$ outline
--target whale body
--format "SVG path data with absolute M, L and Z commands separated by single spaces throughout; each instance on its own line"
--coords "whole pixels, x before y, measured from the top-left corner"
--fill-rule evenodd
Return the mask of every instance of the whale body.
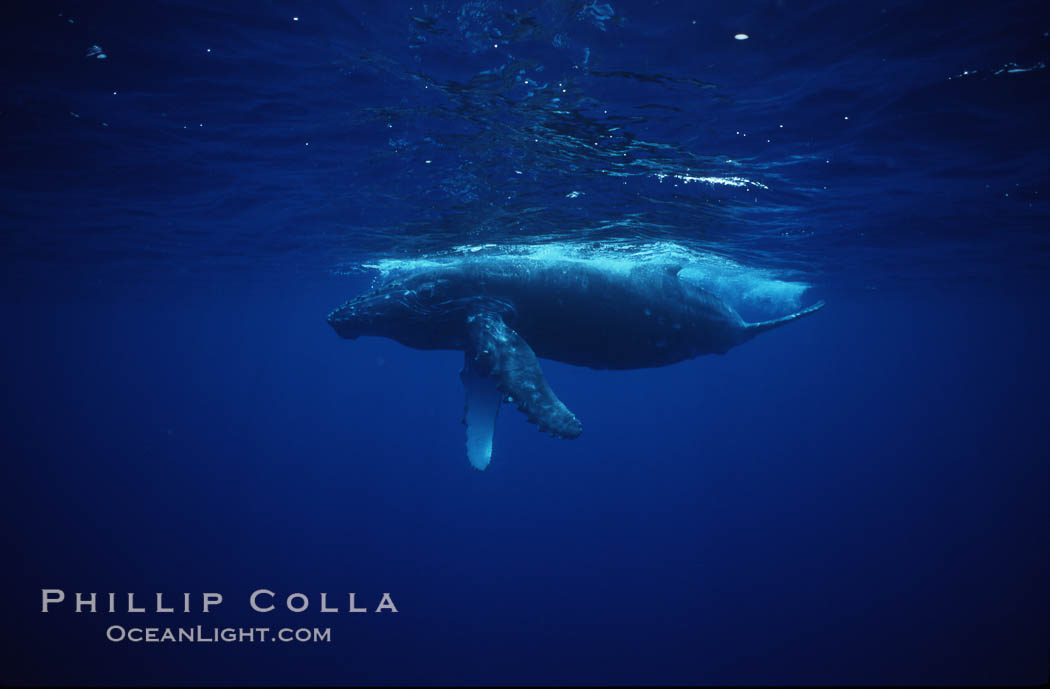
M 565 259 L 539 261 L 506 256 L 468 257 L 429 264 L 386 278 L 376 289 L 348 301 L 328 315 L 328 322 L 341 337 L 381 336 L 419 350 L 447 349 L 464 351 L 464 367 L 460 374 L 466 393 L 467 456 L 474 467 L 482 471 L 490 462 L 495 419 L 501 402 L 511 402 L 542 430 L 561 438 L 576 438 L 583 426 L 549 387 L 537 359 L 543 358 L 596 369 L 634 369 L 668 365 L 704 354 L 724 353 L 761 333 L 817 311 L 824 305 L 823 300 L 801 311 L 773 320 L 747 324 L 730 306 L 709 291 L 678 277 L 683 265 L 675 262 L 638 263 L 631 268 Z

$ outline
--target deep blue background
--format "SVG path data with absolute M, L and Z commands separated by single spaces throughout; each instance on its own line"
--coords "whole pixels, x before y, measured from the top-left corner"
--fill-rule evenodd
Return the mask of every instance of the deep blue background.
M 458 2 L 445 5 L 323 4 L 26 5 L 12 14 L 4 59 L 3 348 L 3 646 L 5 683 L 1031 683 L 1047 681 L 1050 599 L 1047 316 L 1048 22 L 1038 3 L 955 4 L 627 3 L 603 4 Z M 784 280 L 810 283 L 826 310 L 730 352 L 661 369 L 601 373 L 544 361 L 550 383 L 586 427 L 575 442 L 549 439 L 507 407 L 499 418 L 493 464 L 479 474 L 464 459 L 459 353 L 411 351 L 384 340 L 340 341 L 323 321 L 326 312 L 370 283 L 358 264 L 477 243 L 586 245 L 624 247 L 662 241 L 727 257 Z M 104 627 L 129 615 L 39 614 L 40 588 L 74 591 L 222 591 L 227 601 L 214 616 L 148 616 L 150 623 L 333 627 L 332 645 L 118 645 L 104 641 Z M 247 594 L 262 586 L 279 592 L 393 594 L 398 615 L 247 615 Z M 675 181 L 674 174 L 751 180 L 743 187 Z

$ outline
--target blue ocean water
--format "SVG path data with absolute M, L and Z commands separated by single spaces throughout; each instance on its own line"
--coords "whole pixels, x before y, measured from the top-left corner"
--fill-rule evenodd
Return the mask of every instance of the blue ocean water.
M 535 2 L 455 0 L 429 3 L 21 3 L 8 10 L 3 71 L 3 469 L 4 684 L 619 684 L 1046 683 L 1050 606 L 1047 313 L 1050 212 L 1050 13 L 1042 2 Z M 731 351 L 663 368 L 604 373 L 544 360 L 546 377 L 585 427 L 576 441 L 545 437 L 508 406 L 498 419 L 492 466 L 479 474 L 465 461 L 460 352 L 418 352 L 382 339 L 339 340 L 324 316 L 387 271 L 439 257 L 505 252 L 602 262 L 674 260 L 751 320 L 776 317 L 824 298 L 825 310 Z M 330 626 L 331 643 L 138 644 L 105 640 L 109 625 Z M 43 588 L 136 594 L 222 592 L 225 603 L 210 614 L 40 613 Z M 310 596 L 308 612 L 252 613 L 246 599 L 257 588 Z M 389 591 L 398 613 L 319 614 L 319 594 L 342 600 L 352 591 L 371 608 Z

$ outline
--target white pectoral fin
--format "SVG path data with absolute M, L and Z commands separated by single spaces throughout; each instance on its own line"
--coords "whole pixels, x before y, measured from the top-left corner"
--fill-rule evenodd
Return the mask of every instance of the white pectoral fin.
M 460 374 L 466 396 L 463 422 L 466 426 L 466 439 L 468 459 L 473 467 L 481 472 L 490 464 L 496 420 L 502 397 L 496 378 L 481 375 L 472 364 L 471 357 L 466 356 L 464 366 Z
M 500 315 L 489 311 L 472 314 L 467 323 L 468 343 L 465 368 L 471 368 L 487 378 L 494 379 L 500 392 L 543 431 L 561 438 L 575 438 L 581 434 L 582 426 L 575 416 L 554 393 L 544 376 L 534 352 L 525 340 L 515 331 L 505 324 Z
M 467 316 L 465 357 L 461 377 L 466 393 L 464 422 L 467 426 L 467 449 L 470 462 L 478 470 L 486 469 L 491 459 L 492 445 L 496 418 L 501 400 L 511 402 L 542 430 L 560 438 L 575 438 L 581 434 L 582 426 L 576 417 L 557 397 L 545 379 L 533 350 L 518 333 L 506 325 L 499 314 L 488 310 L 478 309 Z

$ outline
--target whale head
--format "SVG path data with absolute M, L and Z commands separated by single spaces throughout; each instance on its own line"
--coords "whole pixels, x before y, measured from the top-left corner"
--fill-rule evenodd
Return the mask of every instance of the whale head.
M 342 338 L 353 339 L 362 336 L 377 336 L 392 339 L 406 345 L 423 349 L 431 349 L 440 344 L 433 338 L 445 330 L 450 320 L 455 320 L 457 313 L 461 314 L 463 301 L 457 298 L 456 287 L 447 280 L 429 279 L 417 275 L 384 283 L 376 289 L 347 301 L 328 315 L 327 321 Z
M 356 297 L 346 302 L 328 315 L 327 321 L 342 338 L 353 339 L 365 335 L 390 337 L 390 327 L 410 317 L 412 312 L 409 302 L 414 296 L 411 290 L 382 288 Z

